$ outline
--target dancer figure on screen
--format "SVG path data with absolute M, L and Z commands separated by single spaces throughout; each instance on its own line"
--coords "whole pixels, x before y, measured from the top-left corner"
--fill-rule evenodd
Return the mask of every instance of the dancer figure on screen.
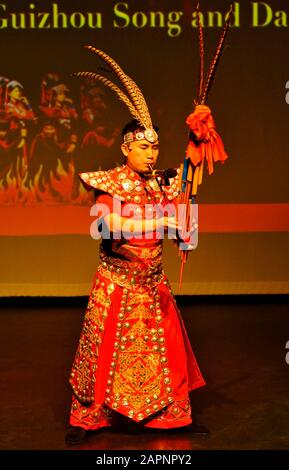
M 84 171 L 107 170 L 116 164 L 113 159 L 113 155 L 118 154 L 116 148 L 116 141 L 120 135 L 120 131 L 119 127 L 114 125 L 109 114 L 109 103 L 106 91 L 100 86 L 96 86 L 95 81 L 87 79 L 81 87 L 81 115 L 83 122 L 83 134 L 80 146 L 81 152 L 81 156 L 76 162 L 77 173 Z
M 24 92 L 23 85 L 19 82 L 15 80 L 11 80 L 6 84 L 4 109 L 6 118 L 9 122 L 10 132 L 14 134 L 16 140 L 20 141 L 17 145 L 18 153 L 16 166 L 17 170 L 16 171 L 18 178 L 22 179 L 26 173 L 29 164 L 28 157 L 28 131 L 30 127 L 36 125 L 37 119 L 31 106 Z

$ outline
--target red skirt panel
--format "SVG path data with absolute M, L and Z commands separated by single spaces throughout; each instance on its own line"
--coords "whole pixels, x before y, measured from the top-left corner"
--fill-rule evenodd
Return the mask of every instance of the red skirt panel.
M 115 411 L 147 426 L 163 428 L 183 426 L 191 422 L 191 413 L 188 392 L 205 384 L 194 355 L 181 317 L 165 275 L 154 284 L 133 285 L 127 288 L 119 285 L 98 271 L 91 290 L 79 344 L 72 369 L 70 380 L 74 394 L 70 423 L 75 426 L 81 426 L 87 429 L 97 429 L 111 424 L 111 418 Z

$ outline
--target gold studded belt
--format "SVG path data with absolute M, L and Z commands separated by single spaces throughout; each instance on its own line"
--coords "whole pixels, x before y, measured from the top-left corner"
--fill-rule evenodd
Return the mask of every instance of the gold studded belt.
M 154 267 L 148 266 L 143 263 L 141 263 L 126 261 L 115 258 L 103 256 L 98 267 L 98 272 L 105 277 L 121 286 L 128 288 L 134 285 L 146 285 L 153 286 L 160 283 L 164 278 L 164 274 L 161 262 L 156 264 Z

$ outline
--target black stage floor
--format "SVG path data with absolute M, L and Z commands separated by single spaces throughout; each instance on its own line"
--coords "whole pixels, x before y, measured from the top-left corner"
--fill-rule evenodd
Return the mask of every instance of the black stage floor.
M 285 361 L 286 351 L 285 346 L 289 338 L 289 315 L 288 296 L 213 296 L 209 297 L 181 297 L 177 298 L 196 357 L 207 382 L 206 386 L 192 393 L 192 403 L 194 414 L 212 431 L 207 438 L 194 438 L 190 432 L 157 432 L 149 431 L 136 434 L 124 426 L 119 429 L 107 429 L 91 435 L 78 449 L 119 450 L 130 449 L 171 450 L 242 449 L 289 450 L 289 365 Z M 62 450 L 70 448 L 65 445 L 64 439 L 69 413 L 71 392 L 67 381 L 79 335 L 87 298 L 62 299 L 40 298 L 9 298 L 0 300 L 1 328 L 1 369 L 0 380 L 1 398 L 0 449 Z

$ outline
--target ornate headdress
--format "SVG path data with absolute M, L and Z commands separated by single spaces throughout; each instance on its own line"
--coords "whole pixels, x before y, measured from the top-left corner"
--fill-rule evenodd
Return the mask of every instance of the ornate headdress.
M 115 73 L 125 91 L 104 76 L 93 72 L 78 72 L 73 74 L 74 76 L 82 78 L 88 78 L 92 80 L 99 81 L 115 92 L 128 108 L 133 117 L 137 120 L 140 126 L 144 131 L 129 132 L 124 135 L 124 143 L 145 139 L 151 143 L 157 142 L 158 136 L 154 129 L 146 101 L 141 91 L 137 85 L 122 69 L 111 57 L 101 50 L 97 49 L 92 46 L 84 46 L 89 50 L 97 55 L 109 66 L 109 70 Z

